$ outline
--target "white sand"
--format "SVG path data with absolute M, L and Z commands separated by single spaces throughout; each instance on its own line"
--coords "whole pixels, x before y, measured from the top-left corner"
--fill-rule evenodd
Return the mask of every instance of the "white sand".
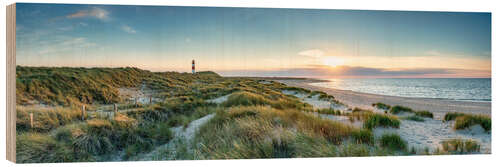
M 282 91 L 283 94 L 292 95 L 300 99 L 304 102 L 309 104 L 313 106 L 313 108 L 318 109 L 331 108 L 336 110 L 340 110 L 346 112 L 347 112 L 348 107 L 344 105 L 329 101 L 319 99 L 319 95 L 315 95 L 310 97 L 309 98 L 307 94 L 299 93 L 295 91 L 283 90 L 285 91 Z
M 154 96 L 152 95 L 156 93 L 155 91 L 150 89 L 144 83 L 138 88 L 118 88 L 120 96 L 128 99 L 129 101 L 134 102 L 135 102 L 136 99 L 138 103 L 145 104 L 149 104 L 150 102 L 150 97 L 152 103 L 161 101 L 162 99 L 152 97 Z
M 213 103 L 220 104 L 226 101 L 227 101 L 228 97 L 232 94 L 226 94 L 228 95 L 221 96 L 217 98 L 213 99 L 205 100 L 210 103 L 210 102 Z
M 441 121 L 442 117 L 448 112 L 462 112 L 467 113 L 491 115 L 491 103 L 487 102 L 472 102 L 417 98 L 400 97 L 370 94 L 319 87 L 308 84 L 315 80 L 275 80 L 291 86 L 300 87 L 311 90 L 322 91 L 333 96 L 342 103 L 347 105 L 352 108 L 356 107 L 373 110 L 375 112 L 383 114 L 384 110 L 377 109 L 371 106 L 372 103 L 380 102 L 392 105 L 398 105 L 407 106 L 417 110 L 427 110 L 434 113 L 436 119 L 425 118 L 425 122 L 419 122 L 407 120 L 401 120 L 400 129 L 390 128 L 374 128 L 374 136 L 379 137 L 385 133 L 398 133 L 404 140 L 408 142 L 409 147 L 415 147 L 418 151 L 422 151 L 427 148 L 431 151 L 441 147 L 441 142 L 450 139 L 471 139 L 477 141 L 481 146 L 480 153 L 491 153 L 491 133 L 486 133 L 483 128 L 478 125 L 474 126 L 467 130 L 461 130 L 457 131 L 453 129 L 454 121 L 445 122 Z M 315 114 L 321 117 L 344 123 L 349 124 L 355 127 L 362 127 L 362 121 L 350 122 L 346 116 L 337 116 L 325 114 Z M 304 95 L 291 91 L 282 93 L 294 95 L 317 108 L 326 107 L 326 102 L 315 99 L 309 99 Z M 396 116 L 402 117 L 411 115 L 407 113 L 403 113 Z

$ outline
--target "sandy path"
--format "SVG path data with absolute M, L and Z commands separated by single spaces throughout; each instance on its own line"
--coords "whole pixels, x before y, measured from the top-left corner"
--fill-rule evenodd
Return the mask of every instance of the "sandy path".
M 391 105 L 402 105 L 418 110 L 427 110 L 434 113 L 434 114 L 438 119 L 443 117 L 448 112 L 462 112 L 467 113 L 491 115 L 491 102 L 480 102 L 460 101 L 444 100 L 440 99 L 418 98 L 399 97 L 393 96 L 379 95 L 350 91 L 327 88 L 310 85 L 310 83 L 317 82 L 313 80 L 274 80 L 290 86 L 299 87 L 312 90 L 322 91 L 331 95 L 341 102 L 349 106 L 368 109 L 372 109 L 371 103 L 382 102 Z
M 181 126 L 171 128 L 171 130 L 174 134 L 174 138 L 169 142 L 163 145 L 159 146 L 151 152 L 145 154 L 141 154 L 135 157 L 131 158 L 131 160 L 140 160 L 144 161 L 159 160 L 172 159 L 172 157 L 175 157 L 176 152 L 175 152 L 177 144 L 185 144 L 188 146 L 188 150 L 192 149 L 190 145 L 196 133 L 200 127 L 211 119 L 216 115 L 214 114 L 210 114 L 198 119 L 193 121 L 185 128 Z M 170 157 L 160 157 L 161 153 L 166 151 L 169 152 L 168 155 Z

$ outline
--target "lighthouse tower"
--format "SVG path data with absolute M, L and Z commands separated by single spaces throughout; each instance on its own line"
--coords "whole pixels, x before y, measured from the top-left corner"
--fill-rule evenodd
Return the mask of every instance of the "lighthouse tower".
M 192 63 L 192 73 L 195 74 L 195 61 L 193 58 Z

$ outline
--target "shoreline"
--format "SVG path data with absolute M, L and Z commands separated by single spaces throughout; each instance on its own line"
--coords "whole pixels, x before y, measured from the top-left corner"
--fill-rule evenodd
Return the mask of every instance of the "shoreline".
M 446 99 L 426 98 L 404 97 L 374 94 L 351 91 L 352 90 L 342 90 L 333 88 L 329 88 L 311 85 L 310 83 L 322 82 L 321 80 L 311 79 L 299 79 L 295 80 L 291 79 L 285 79 L 273 78 L 272 81 L 280 82 L 289 86 L 299 87 L 315 91 L 322 91 L 334 97 L 341 102 L 351 107 L 356 107 L 366 109 L 372 109 L 371 104 L 379 102 L 391 105 L 399 105 L 409 107 L 418 110 L 426 110 L 435 114 L 438 119 L 443 117 L 448 112 L 461 112 L 465 113 L 491 115 L 491 102 L 461 101 Z

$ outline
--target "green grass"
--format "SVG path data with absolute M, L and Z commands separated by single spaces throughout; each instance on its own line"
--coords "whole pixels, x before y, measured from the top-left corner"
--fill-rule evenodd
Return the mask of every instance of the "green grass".
M 372 129 L 378 127 L 386 127 L 399 128 L 400 124 L 400 122 L 398 118 L 393 116 L 381 114 L 371 114 L 364 120 L 363 127 L 367 129 Z
M 409 116 L 402 118 L 404 119 L 414 121 L 420 122 L 424 122 L 425 121 L 422 117 L 414 115 L 410 116 Z
M 445 118 L 444 116 L 444 121 L 448 121 L 455 120 L 454 129 L 459 130 L 468 128 L 474 125 L 479 125 L 486 131 L 491 131 L 491 116 L 481 115 L 467 114 L 463 113 L 453 112 L 451 113 L 446 113 Z
M 446 113 L 444 119 L 444 121 L 449 121 L 454 120 L 458 117 L 460 116 L 464 116 L 465 115 L 464 113 L 454 112 L 449 112 L 451 113 Z
M 455 154 L 459 154 L 470 153 L 479 152 L 480 150 L 480 146 L 477 142 L 473 140 L 457 139 L 451 139 L 441 142 L 441 143 L 443 150 L 443 151 Z
M 432 118 L 434 117 L 433 113 L 428 111 L 416 111 L 415 114 L 417 116 L 423 117 Z
M 383 134 L 380 139 L 380 144 L 382 147 L 394 150 L 397 150 L 406 151 L 407 147 L 407 144 L 399 135 L 395 134 Z
M 347 156 L 366 155 L 366 149 L 358 149 L 361 147 L 354 147 L 343 151 L 336 148 L 342 143 L 350 139 L 360 145 L 371 144 L 375 143 L 373 135 L 370 131 L 353 128 L 340 123 L 309 115 L 299 111 L 289 110 L 286 111 L 270 107 L 262 106 L 235 106 L 223 111 L 219 111 L 214 119 L 210 120 L 206 125 L 202 126 L 195 138 L 195 143 L 200 143 L 195 149 L 196 157 L 203 159 L 223 159 L 246 158 L 275 158 L 308 157 L 342 156 L 345 151 Z
M 61 107 L 43 108 L 16 106 L 16 113 L 17 117 L 16 122 L 16 131 L 19 132 L 31 131 L 38 132 L 46 132 L 58 127 L 71 123 L 75 121 L 80 121 L 82 117 L 81 116 L 81 110 L 78 108 L 65 108 Z M 30 117 L 30 113 L 33 113 L 33 128 L 31 128 Z
M 465 115 L 456 118 L 454 128 L 458 130 L 459 129 L 465 129 L 470 127 L 474 125 L 479 125 L 486 131 L 491 131 L 491 119 L 489 116 L 481 115 Z
M 402 112 L 412 112 L 414 111 L 410 108 L 398 105 L 394 105 L 396 106 L 392 106 L 389 111 L 389 113 L 394 114 L 398 114 Z
M 388 110 L 392 107 L 390 105 L 379 102 L 375 103 L 374 103 L 371 105 L 379 109 L 386 110 Z

